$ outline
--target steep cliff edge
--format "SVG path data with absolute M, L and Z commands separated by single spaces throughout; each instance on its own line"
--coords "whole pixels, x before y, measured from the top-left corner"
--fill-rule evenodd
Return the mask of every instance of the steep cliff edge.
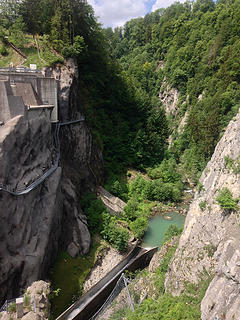
M 26 195 L 18 196 L 13 196 L 4 191 L 0 191 L 0 262 L 0 301 L 18 296 L 22 289 L 36 280 L 44 278 L 60 247 L 66 249 L 74 256 L 80 253 L 87 253 L 90 245 L 90 235 L 88 230 L 86 218 L 83 214 L 80 206 L 79 197 L 84 191 L 95 188 L 96 180 L 101 179 L 102 171 L 102 160 L 101 153 L 93 143 L 90 132 L 85 123 L 79 123 L 60 128 L 60 142 L 61 156 L 59 166 L 54 173 L 35 189 Z M 15 117 L 0 127 L 0 183 L 13 189 L 28 186 L 51 167 L 56 156 L 56 151 L 54 145 L 54 136 L 55 124 L 51 125 L 48 118 L 44 115 L 35 119 L 27 120 L 21 116 Z M 59 111 L 61 121 L 78 119 L 80 115 L 80 105 L 78 101 L 78 86 L 76 74 L 76 66 L 71 62 L 56 69 L 45 71 L 56 73 L 59 81 Z
M 169 269 L 165 283 L 166 289 L 175 294 L 179 294 L 183 288 L 186 281 L 197 283 L 206 272 L 212 275 L 213 279 L 209 286 L 201 305 L 202 320 L 225 319 L 240 319 L 240 298 L 239 294 L 240 286 L 240 252 L 239 247 L 240 243 L 239 210 L 236 212 L 227 212 L 220 208 L 216 198 L 222 188 L 227 187 L 231 192 L 234 198 L 239 198 L 240 194 L 240 178 L 238 170 L 233 170 L 239 167 L 238 161 L 240 154 L 240 113 L 239 113 L 229 124 L 223 136 L 217 145 L 214 153 L 211 159 L 200 178 L 201 190 L 196 194 L 188 212 L 183 233 L 180 239 L 179 245 Z M 226 164 L 227 159 L 230 159 L 232 166 Z

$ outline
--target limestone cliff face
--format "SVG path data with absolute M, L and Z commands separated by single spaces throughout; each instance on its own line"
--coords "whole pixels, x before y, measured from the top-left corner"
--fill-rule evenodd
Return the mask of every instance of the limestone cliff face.
M 173 115 L 175 116 L 177 114 L 179 106 L 178 107 L 179 97 L 179 91 L 178 93 L 177 89 L 173 88 L 168 84 L 166 79 L 164 79 L 160 89 L 159 96 L 159 98 L 163 105 L 165 109 L 167 115 Z
M 100 184 L 103 177 L 103 159 L 101 151 L 93 141 L 90 131 L 85 122 L 82 123 L 74 125 L 75 124 L 62 127 L 60 132 L 61 150 L 61 159 L 64 164 L 64 171 L 81 190 L 94 189 L 96 184 Z M 78 83 L 78 71 L 74 61 L 70 59 L 64 64 L 66 65 L 51 70 L 48 68 L 45 70 L 46 74 L 53 76 L 55 79 L 59 80 L 58 91 L 59 117 L 61 122 L 78 119 L 82 116 L 81 103 L 78 93 L 80 89 Z
M 226 187 L 230 190 L 234 198 L 240 198 L 240 175 L 233 169 L 237 167 L 240 154 L 240 112 L 229 124 L 223 136 L 218 144 L 210 161 L 204 171 L 200 179 L 202 186 L 202 191 L 196 194 L 188 212 L 183 233 L 180 239 L 179 246 L 172 262 L 165 283 L 166 289 L 177 295 L 184 287 L 184 281 L 198 282 L 205 273 L 207 272 L 213 275 L 213 279 L 201 304 L 202 320 L 227 319 L 240 319 L 240 241 L 239 212 L 228 213 L 221 209 L 216 200 L 219 190 Z M 226 165 L 226 157 L 232 159 L 232 168 Z
M 180 95 L 177 89 L 176 88 L 172 88 L 165 78 L 164 79 L 161 86 L 159 93 L 159 98 L 163 106 L 167 116 L 171 118 L 172 116 L 174 119 L 174 127 L 172 128 L 173 132 L 173 134 L 169 136 L 169 146 L 171 146 L 173 139 L 174 134 L 178 135 L 182 133 L 187 122 L 189 113 L 187 110 L 183 115 L 181 110 L 184 105 L 185 105 L 185 109 L 189 98 L 187 97 L 185 101 L 181 103 L 180 102 Z
M 102 175 L 102 160 L 101 153 L 93 143 L 89 129 L 84 122 L 60 128 L 60 139 L 61 157 L 58 169 L 39 186 L 28 194 L 20 196 L 13 196 L 6 192 L 0 190 L 0 301 L 18 296 L 21 290 L 36 280 L 44 278 L 60 247 L 67 249 L 73 256 L 82 253 L 87 253 L 90 245 L 90 236 L 87 226 L 87 221 L 80 207 L 79 196 L 85 191 L 95 188 L 96 180 L 100 180 Z M 12 189 L 29 185 L 51 167 L 56 156 L 53 134 L 55 127 L 51 125 L 48 118 L 44 114 L 36 119 L 27 120 L 20 116 L 14 118 L 0 127 L 0 183 Z M 80 116 L 80 104 L 77 100 L 78 84 L 74 65 L 72 62 L 56 70 L 46 70 L 46 72 L 55 72 L 59 80 L 59 89 L 60 121 L 76 119 Z

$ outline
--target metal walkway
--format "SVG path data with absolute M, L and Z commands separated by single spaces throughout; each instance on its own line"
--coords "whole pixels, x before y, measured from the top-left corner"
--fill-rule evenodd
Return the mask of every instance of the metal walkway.
M 0 184 L 0 191 L 3 191 L 15 196 L 18 196 L 26 194 L 30 192 L 36 188 L 46 179 L 59 167 L 60 153 L 59 132 L 61 126 L 72 124 L 77 124 L 75 123 L 83 122 L 85 119 L 84 115 L 83 117 L 77 120 L 70 121 L 59 123 L 56 124 L 55 132 L 54 136 L 56 151 L 56 158 L 51 168 L 44 173 L 41 177 L 37 179 L 31 184 L 25 188 L 23 187 L 14 189 Z

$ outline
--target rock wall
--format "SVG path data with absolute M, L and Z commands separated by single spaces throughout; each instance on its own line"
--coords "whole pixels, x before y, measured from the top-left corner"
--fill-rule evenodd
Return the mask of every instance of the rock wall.
M 80 253 L 87 253 L 90 245 L 90 236 L 87 226 L 86 218 L 81 211 L 79 198 L 82 193 L 88 190 L 94 190 L 97 180 L 101 180 L 103 163 L 101 153 L 93 143 L 90 132 L 85 123 L 81 123 L 60 128 L 61 156 L 59 168 L 36 189 L 25 195 L 16 197 L 0 190 L 0 288 L 0 303 L 7 298 L 17 297 L 23 289 L 37 279 L 44 279 L 51 264 L 54 260 L 60 247 L 68 250 L 70 254 L 74 256 Z M 13 188 L 27 186 L 53 165 L 53 160 L 56 155 L 53 138 L 54 127 L 44 115 L 35 119 L 27 120 L 20 116 L 14 118 L 0 128 L 0 183 Z M 80 108 L 81 104 L 78 100 L 78 85 L 75 65 L 71 62 L 55 70 L 44 70 L 56 74 L 59 81 L 59 111 L 61 120 L 77 119 L 81 115 Z
M 168 84 L 166 79 L 164 79 L 161 86 L 159 94 L 159 98 L 163 105 L 165 109 L 167 115 L 176 115 L 178 111 L 179 93 L 177 90 L 178 89 L 173 88 Z
M 240 319 L 240 245 L 240 228 L 239 224 L 240 220 L 239 215 L 240 209 L 236 212 L 227 212 L 220 208 L 216 200 L 218 193 L 223 187 L 227 187 L 231 192 L 234 198 L 240 198 L 240 175 L 236 169 L 239 165 L 240 147 L 240 112 L 229 124 L 223 136 L 218 144 L 210 161 L 204 171 L 200 179 L 201 187 L 201 191 L 196 194 L 188 212 L 183 233 L 180 239 L 179 246 L 170 267 L 165 284 L 166 288 L 174 294 L 179 294 L 184 288 L 184 282 L 187 281 L 197 283 L 202 277 L 208 273 L 213 276 L 213 278 L 201 304 L 202 320 L 213 320 L 217 319 L 221 320 Z M 226 159 L 231 159 L 232 167 L 226 165 Z
M 24 320 L 45 320 L 49 319 L 50 311 L 49 294 L 50 296 L 50 284 L 46 282 L 42 281 L 35 281 L 31 286 L 27 288 L 23 296 L 23 304 L 21 301 L 21 306 L 11 310 L 8 309 L 8 311 L 0 312 L 0 316 L 1 320 L 11 320 L 15 319 Z M 18 301 L 14 301 L 11 303 L 15 303 Z
M 172 145 L 174 136 L 177 136 L 182 133 L 186 124 L 188 119 L 189 113 L 187 109 L 187 105 L 189 102 L 189 96 L 186 97 L 185 101 L 181 102 L 180 98 L 180 94 L 176 88 L 172 88 L 170 84 L 167 82 L 166 78 L 164 78 L 159 93 L 159 98 L 169 119 L 171 120 L 170 123 L 172 123 L 172 129 L 171 127 L 172 133 L 168 139 L 169 147 Z M 186 109 L 183 114 L 183 108 Z
M 78 190 L 95 190 L 96 184 L 101 184 L 104 175 L 103 164 L 103 159 L 101 151 L 93 141 L 90 131 L 85 122 L 62 127 L 60 132 L 61 148 L 61 158 L 64 165 L 64 171 L 71 179 L 78 188 Z M 82 103 L 79 98 L 79 90 L 80 90 L 78 82 L 78 70 L 73 60 L 69 59 L 64 65 L 53 69 L 48 68 L 43 72 L 47 75 L 52 76 L 58 81 L 58 93 L 59 115 L 59 120 L 62 122 L 79 119 L 83 116 L 81 108 Z

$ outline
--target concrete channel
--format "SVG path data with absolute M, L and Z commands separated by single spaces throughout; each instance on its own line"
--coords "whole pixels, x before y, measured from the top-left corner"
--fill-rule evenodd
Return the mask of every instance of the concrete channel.
M 87 320 L 91 318 L 103 304 L 107 298 L 110 294 L 121 275 L 125 270 L 134 271 L 138 269 L 142 269 L 149 265 L 154 253 L 158 250 L 158 247 L 150 248 L 142 248 L 136 245 L 131 252 L 115 267 L 102 279 L 94 286 L 84 295 L 76 302 L 72 305 L 55 320 Z

